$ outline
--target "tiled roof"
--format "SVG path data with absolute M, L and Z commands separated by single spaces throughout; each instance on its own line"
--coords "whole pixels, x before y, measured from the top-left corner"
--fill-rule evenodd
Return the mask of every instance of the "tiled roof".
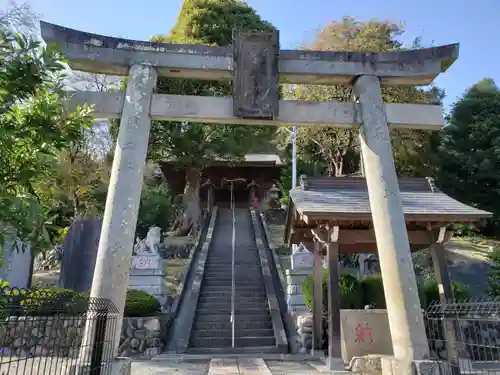
M 312 178 L 302 177 L 300 186 L 290 191 L 290 197 L 297 210 L 306 215 L 315 215 L 322 216 L 328 214 L 351 215 L 371 215 L 370 205 L 365 177 L 319 177 Z M 448 215 L 453 216 L 455 222 L 457 217 L 462 217 L 469 220 L 473 218 L 481 219 L 493 216 L 490 212 L 477 209 L 461 203 L 440 191 L 435 186 L 431 178 L 400 178 L 399 183 L 401 196 L 405 215 Z

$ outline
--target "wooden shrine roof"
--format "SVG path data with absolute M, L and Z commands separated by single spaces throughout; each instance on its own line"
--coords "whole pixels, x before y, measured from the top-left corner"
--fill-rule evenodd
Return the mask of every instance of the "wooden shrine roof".
M 371 211 L 366 182 L 365 178 L 359 177 L 302 177 L 300 186 L 290 191 L 290 204 L 294 206 L 299 214 L 308 217 L 318 219 L 340 219 L 344 217 L 351 217 L 355 219 L 371 218 Z M 460 222 L 474 221 L 493 216 L 490 212 L 477 209 L 464 204 L 454 199 L 442 192 L 435 186 L 432 178 L 399 178 L 400 191 L 405 215 L 410 221 L 428 221 L 439 216 L 439 221 Z
M 285 236 L 285 242 L 296 243 L 304 238 L 297 233 L 327 222 L 332 222 L 349 231 L 372 230 L 372 221 L 369 197 L 365 177 L 307 177 L 303 176 L 298 187 L 291 190 L 286 223 Z M 408 231 L 415 231 L 416 240 L 413 242 L 425 244 L 427 240 L 418 239 L 425 234 L 425 230 L 431 222 L 434 229 L 456 222 L 469 222 L 491 217 L 492 213 L 474 208 L 464 204 L 454 199 L 442 192 L 435 186 L 432 178 L 399 178 L 399 185 Z M 376 237 L 369 235 L 373 240 L 365 240 L 373 243 Z M 351 243 L 357 242 L 354 238 Z

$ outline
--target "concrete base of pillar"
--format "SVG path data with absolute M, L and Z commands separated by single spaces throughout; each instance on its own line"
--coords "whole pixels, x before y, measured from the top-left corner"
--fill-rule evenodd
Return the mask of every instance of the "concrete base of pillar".
M 325 366 L 328 371 L 332 371 L 335 374 L 348 374 L 349 372 L 345 369 L 345 365 L 343 359 L 341 358 L 329 358 L 327 357 L 325 362 Z
M 103 373 L 110 375 L 131 375 L 131 358 L 120 357 L 115 359 L 111 363 L 103 364 Z M 67 374 L 68 375 L 91 375 L 96 371 L 91 369 L 89 364 L 75 364 L 77 365 L 72 365 Z
M 392 357 L 383 357 L 381 363 L 382 371 L 382 375 L 449 375 L 453 374 L 452 369 L 448 363 L 443 361 L 431 360 L 421 360 L 413 361 L 409 374 L 406 369 L 401 368 L 401 365 L 399 361 Z
M 117 358 L 112 362 L 110 375 L 131 375 L 131 358 L 120 357 L 118 358 Z

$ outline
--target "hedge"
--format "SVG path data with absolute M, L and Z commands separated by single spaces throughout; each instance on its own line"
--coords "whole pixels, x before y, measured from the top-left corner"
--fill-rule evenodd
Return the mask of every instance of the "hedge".
M 424 282 L 422 296 L 421 300 L 421 304 L 423 308 L 427 308 L 431 303 L 439 301 L 439 291 L 437 281 L 433 279 L 429 279 Z M 462 284 L 457 282 L 453 282 L 452 287 L 455 300 L 459 300 L 470 299 L 471 295 L 470 289 Z
M 131 289 L 127 292 L 125 305 L 124 316 L 129 317 L 135 317 L 148 316 L 155 315 L 161 312 L 161 306 L 159 302 L 156 297 L 144 291 Z
M 67 289 L 52 287 L 53 288 L 35 289 L 21 293 L 4 290 L 0 295 L 0 307 L 5 310 L 4 313 L 8 310 L 10 315 L 29 316 L 40 316 L 63 315 L 70 316 L 83 314 L 87 312 L 89 301 L 89 292 L 77 292 Z M 124 312 L 124 316 L 129 317 L 138 317 L 155 315 L 161 312 L 161 307 L 159 302 L 156 297 L 146 292 L 138 290 L 130 290 L 127 292 Z
M 381 275 L 368 275 L 359 280 L 354 275 L 342 275 L 339 280 L 340 294 L 341 299 L 340 304 L 340 309 L 362 309 L 368 305 L 372 308 L 381 309 L 386 309 L 385 297 L 383 288 L 383 284 Z M 422 308 L 427 308 L 430 304 L 439 300 L 439 294 L 437 280 L 426 280 L 419 290 L 419 294 Z M 302 291 L 304 298 L 305 305 L 312 310 L 312 275 L 308 275 L 305 279 L 302 285 Z M 452 285 L 455 299 L 460 300 L 470 298 L 471 294 L 469 289 L 463 285 L 454 281 Z M 325 313 L 327 312 L 328 294 L 328 281 L 327 270 L 323 270 L 323 308 Z
M 351 275 L 341 275 L 339 282 L 340 292 L 340 309 L 359 309 L 363 307 L 363 303 L 361 286 L 357 278 Z M 308 275 L 304 280 L 302 284 L 302 291 L 304 298 L 304 302 L 309 309 L 312 309 L 312 275 Z M 323 294 L 323 311 L 326 313 L 328 309 L 328 275 L 327 270 L 323 270 L 322 290 Z

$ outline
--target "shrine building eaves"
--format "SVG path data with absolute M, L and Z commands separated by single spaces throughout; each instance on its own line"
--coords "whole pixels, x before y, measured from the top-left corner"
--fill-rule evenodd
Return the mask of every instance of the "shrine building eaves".
M 63 54 L 67 58 L 72 69 L 94 73 L 117 75 L 126 75 L 132 63 L 142 62 L 154 66 L 159 75 L 190 79 L 203 79 L 208 80 L 233 79 L 233 53 L 231 47 L 220 47 L 146 42 L 110 37 L 80 31 L 40 21 L 42 38 L 48 43 L 58 43 Z M 457 58 L 459 47 L 457 43 L 438 47 L 390 52 L 348 52 L 279 50 L 279 79 L 281 83 L 336 84 L 350 84 L 355 77 L 362 75 L 375 75 L 380 77 L 382 85 L 428 85 L 442 72 L 446 71 Z
M 244 164 L 261 164 L 270 165 L 274 167 L 282 167 L 286 165 L 277 154 L 254 154 L 250 153 L 245 155 L 242 159 L 238 160 L 232 160 L 229 158 L 225 159 L 220 157 L 216 157 L 210 165 L 231 164 L 239 165 Z M 161 163 L 166 163 L 168 164 L 176 162 L 175 158 L 170 158 L 162 161 Z

